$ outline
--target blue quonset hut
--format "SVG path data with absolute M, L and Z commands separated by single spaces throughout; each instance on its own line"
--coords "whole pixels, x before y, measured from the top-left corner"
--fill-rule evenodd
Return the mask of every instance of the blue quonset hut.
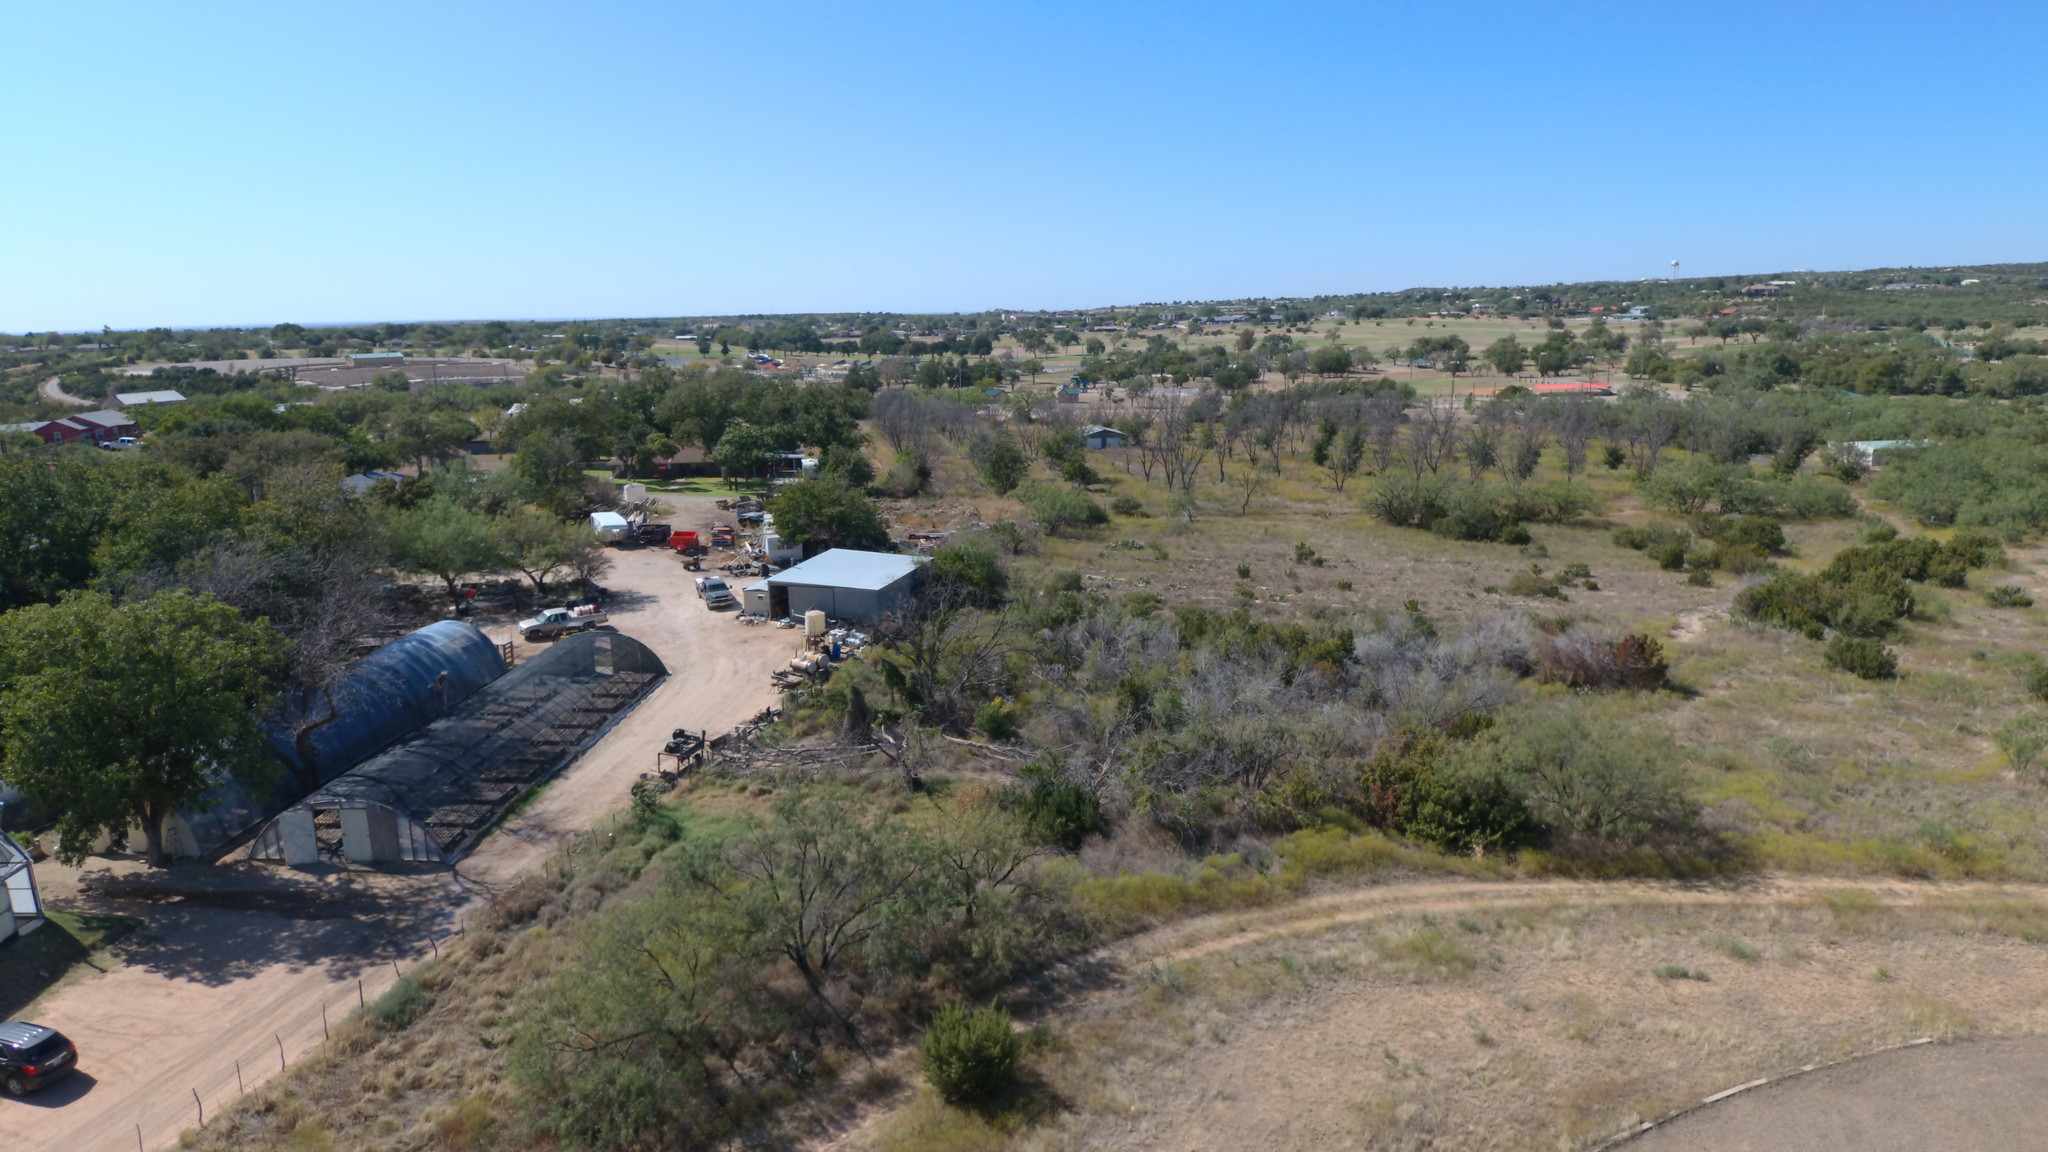
M 338 858 L 372 865 L 459 860 L 524 793 L 563 768 L 644 698 L 667 672 L 660 660 L 640 642 L 612 632 L 593 632 L 563 639 L 386 749 L 330 781 L 268 822 L 250 845 L 250 858 L 300 864 Z
M 507 671 L 498 646 L 470 623 L 443 620 L 393 640 L 360 659 L 330 691 L 289 699 L 262 722 L 268 745 L 284 767 L 271 787 L 256 795 L 232 779 L 221 782 L 196 806 L 167 822 L 166 841 L 174 856 L 214 859 L 243 841 L 251 830 L 351 768 L 452 709 Z

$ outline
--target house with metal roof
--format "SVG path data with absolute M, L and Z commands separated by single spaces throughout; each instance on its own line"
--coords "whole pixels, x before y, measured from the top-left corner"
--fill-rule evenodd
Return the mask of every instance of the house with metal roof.
M 400 473 L 373 469 L 348 476 L 339 482 L 341 487 L 352 496 L 361 496 L 382 482 L 401 484 L 410 477 Z
M 133 418 L 122 411 L 107 409 L 71 416 L 66 419 L 88 426 L 89 438 L 97 443 L 125 436 L 138 436 L 141 430 Z
M 1129 442 L 1128 435 L 1116 429 L 1101 425 L 1090 425 L 1082 430 L 1086 446 L 1092 449 L 1101 449 L 1127 446 Z
M 900 610 L 922 581 L 926 558 L 911 555 L 843 549 L 832 549 L 742 589 L 745 610 L 773 617 L 800 617 L 813 608 L 824 611 L 830 619 L 875 623 Z

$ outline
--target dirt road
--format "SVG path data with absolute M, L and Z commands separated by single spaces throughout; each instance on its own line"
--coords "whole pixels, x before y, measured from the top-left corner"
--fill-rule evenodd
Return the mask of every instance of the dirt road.
M 456 870 L 464 882 L 493 889 L 535 866 L 552 851 L 625 803 L 634 780 L 655 768 L 655 753 L 676 727 L 720 733 L 774 704 L 777 697 L 767 674 L 802 648 L 801 631 L 737 624 L 734 610 L 706 610 L 674 553 L 663 548 L 618 549 L 614 573 L 603 581 L 615 594 L 606 607 L 616 629 L 647 644 L 667 665 L 670 675 L 652 695 L 533 802 L 482 843 Z M 670 498 L 679 508 L 673 522 L 708 529 L 712 504 L 708 498 Z M 536 647 L 515 641 L 527 652 Z
M 1908 1047 L 1820 1070 L 1736 1095 L 1671 1122 L 1620 1146 L 1628 1152 L 1833 1152 L 2018 1152 L 2043 1148 L 2048 1095 L 2048 1036 Z
M 372 999 L 397 979 L 392 960 L 408 966 L 432 952 L 428 939 L 454 930 L 459 914 L 625 803 L 633 780 L 654 767 L 654 753 L 675 726 L 722 732 L 776 701 L 767 675 L 801 644 L 797 633 L 768 626 L 746 627 L 701 606 L 675 554 L 663 549 L 617 550 L 610 611 L 616 629 L 647 644 L 666 664 L 671 675 L 649 698 L 454 869 L 427 869 L 407 876 L 259 867 L 172 869 L 169 886 L 181 888 L 262 888 L 266 897 L 212 893 L 156 902 L 54 896 L 56 906 L 114 910 L 146 921 L 118 969 L 67 984 L 42 997 L 25 1016 L 67 1032 L 80 1046 L 80 1074 L 27 1102 L 0 1099 L 0 1148 L 25 1152 L 127 1152 L 137 1146 L 138 1126 L 147 1149 L 165 1148 L 197 1121 L 199 1102 L 212 1114 L 239 1095 L 239 1085 L 253 1085 L 321 1041 L 321 1006 L 336 1021 L 358 1005 L 358 979 Z M 712 519 L 710 500 L 678 499 L 678 523 Z
M 55 403 L 86 408 L 97 407 L 98 402 L 74 396 L 63 389 L 61 376 L 54 376 L 42 382 L 38 390 L 45 399 Z

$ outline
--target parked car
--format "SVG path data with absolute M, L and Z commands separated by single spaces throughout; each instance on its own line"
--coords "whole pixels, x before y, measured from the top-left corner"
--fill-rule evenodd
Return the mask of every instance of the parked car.
M 23 1021 L 0 1022 L 0 1086 L 10 1096 L 19 1097 L 52 1083 L 75 1070 L 78 1052 L 72 1042 L 54 1029 Z
M 714 609 L 735 605 L 737 601 L 723 579 L 715 576 L 700 577 L 695 581 L 697 592 L 709 608 Z
M 522 640 L 554 639 L 574 633 L 592 630 L 608 622 L 608 615 L 595 605 L 583 605 L 574 607 L 546 609 L 533 618 L 520 621 L 517 626 Z

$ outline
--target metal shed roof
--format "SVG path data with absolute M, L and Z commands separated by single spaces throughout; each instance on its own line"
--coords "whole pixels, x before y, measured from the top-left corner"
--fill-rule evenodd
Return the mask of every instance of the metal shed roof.
M 911 575 L 924 561 L 920 558 L 901 554 L 871 552 L 847 549 L 832 549 L 766 579 L 765 584 L 825 587 L 878 591 L 889 587 Z

